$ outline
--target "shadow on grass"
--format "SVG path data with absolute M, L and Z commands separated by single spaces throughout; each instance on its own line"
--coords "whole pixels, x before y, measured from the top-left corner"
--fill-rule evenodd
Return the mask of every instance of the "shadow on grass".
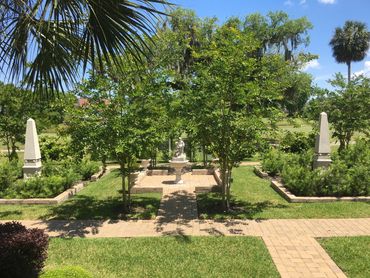
M 156 198 L 145 197 L 140 195 L 136 196 L 132 196 L 131 208 L 131 212 L 127 214 L 123 214 L 123 206 L 121 198 L 110 198 L 101 200 L 91 196 L 79 195 L 81 196 L 76 196 L 72 199 L 58 206 L 51 208 L 48 214 L 43 217 L 44 220 L 74 220 L 78 219 L 101 220 L 105 220 L 112 219 L 110 220 L 143 219 L 152 219 L 158 209 L 160 200 Z
M 123 209 L 122 200 L 119 198 L 113 198 L 102 200 L 89 196 L 80 195 L 58 206 L 51 208 L 48 213 L 42 217 L 42 221 L 46 224 L 49 232 L 55 232 L 58 236 L 67 237 L 75 237 L 73 236 L 83 237 L 99 233 L 99 229 L 105 221 L 109 220 L 109 223 L 114 223 L 119 220 L 136 219 L 150 219 L 154 217 L 158 209 L 160 200 L 156 198 L 145 197 L 140 195 L 136 196 L 132 196 L 132 201 L 131 212 L 127 214 L 123 214 Z
M 217 220 L 234 219 L 256 219 L 255 215 L 262 212 L 267 209 L 274 208 L 286 208 L 286 205 L 279 204 L 275 204 L 269 201 L 266 201 L 253 203 L 233 198 L 231 200 L 231 209 L 228 211 L 224 211 L 222 208 L 222 203 L 221 194 L 218 192 L 212 192 L 214 193 L 202 194 L 197 195 L 198 214 L 200 219 L 213 219 Z
M 0 219 L 7 219 L 5 218 L 11 216 L 14 217 L 14 215 L 22 215 L 22 211 L 18 210 L 12 210 L 10 211 L 6 211 L 0 212 Z

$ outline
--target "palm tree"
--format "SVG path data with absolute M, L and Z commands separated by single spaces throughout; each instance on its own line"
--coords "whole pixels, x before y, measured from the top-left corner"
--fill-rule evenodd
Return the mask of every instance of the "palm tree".
M 365 57 L 370 45 L 370 34 L 365 23 L 360 22 L 356 21 L 346 21 L 344 27 L 342 28 L 339 27 L 335 29 L 335 33 L 333 37 L 330 42 L 330 46 L 332 47 L 334 57 L 338 63 L 346 63 L 348 68 L 348 84 L 351 79 L 351 62 L 355 62 L 363 60 Z
M 103 61 L 109 65 L 122 66 L 124 62 L 123 53 L 129 53 L 139 59 L 149 48 L 146 37 L 154 30 L 154 20 L 162 14 L 160 5 L 168 5 L 167 0 L 16 0 L 0 0 L 0 69 L 5 76 L 13 82 L 22 81 L 24 85 L 36 91 L 44 97 L 54 96 L 59 91 L 76 81 L 78 76 L 88 68 L 102 68 Z

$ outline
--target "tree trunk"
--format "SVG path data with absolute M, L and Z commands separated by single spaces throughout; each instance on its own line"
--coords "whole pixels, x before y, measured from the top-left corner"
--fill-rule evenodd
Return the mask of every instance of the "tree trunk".
M 191 162 L 195 161 L 193 159 L 192 152 L 193 154 L 192 149 L 193 149 L 192 147 L 192 143 L 189 139 L 188 142 L 188 149 L 189 161 Z
M 17 152 L 16 142 L 12 140 L 11 145 L 12 143 L 11 150 L 11 154 L 10 156 L 11 160 L 16 160 L 17 162 L 19 158 Z
M 11 156 L 10 143 L 8 138 L 6 138 L 7 153 L 8 161 L 11 161 Z
M 224 161 L 222 161 L 221 166 L 221 174 L 222 192 L 222 207 L 224 211 L 228 210 L 227 200 L 226 196 L 227 192 L 227 166 L 226 168 L 227 163 Z
M 346 145 L 344 137 L 343 139 L 339 139 L 339 143 L 340 143 L 338 150 L 338 153 L 340 153 L 344 150 Z
M 344 140 L 345 140 L 345 148 L 348 148 L 352 137 L 352 135 L 349 131 L 347 134 L 346 132 L 346 136 Z
M 351 62 L 347 62 L 348 72 L 348 85 L 350 83 L 351 79 Z
M 128 188 L 127 201 L 127 205 L 129 211 L 131 208 L 131 180 L 132 176 L 131 178 L 132 166 L 132 161 L 130 160 L 128 160 L 128 175 L 127 173 L 128 181 Z
M 121 180 L 122 182 L 122 191 L 123 209 L 124 213 L 127 213 L 127 202 L 126 185 L 126 179 L 125 166 L 125 162 L 120 161 Z
M 103 173 L 105 173 L 107 169 L 107 157 L 104 155 L 101 160 L 103 169 L 102 168 Z
M 207 155 L 205 146 L 203 143 L 202 148 L 203 160 L 203 164 L 205 168 L 207 165 Z
M 226 198 L 226 202 L 227 210 L 230 210 L 230 202 L 231 196 L 230 192 L 231 186 L 231 169 L 228 169 L 226 174 L 227 178 L 226 180 L 227 182 L 227 187 Z

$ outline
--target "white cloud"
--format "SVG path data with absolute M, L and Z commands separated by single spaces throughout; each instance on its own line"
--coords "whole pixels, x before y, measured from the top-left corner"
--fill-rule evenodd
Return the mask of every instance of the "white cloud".
M 296 5 L 301 5 L 299 6 L 307 7 L 308 5 L 307 0 L 285 0 L 283 4 L 288 7 L 292 7 Z
M 308 71 L 310 69 L 320 69 L 320 67 L 321 67 L 319 62 L 316 58 L 315 60 L 312 60 L 305 64 L 303 68 L 303 71 Z
M 291 0 L 286 0 L 284 3 L 285 6 L 289 6 L 290 7 L 294 5 L 293 1 Z
M 336 0 L 318 0 L 319 3 L 326 4 L 335 4 L 336 2 Z
M 368 77 L 370 77 L 370 59 L 369 61 L 365 61 L 364 66 L 364 68 L 362 70 L 358 71 L 353 74 L 355 76 L 364 75 Z

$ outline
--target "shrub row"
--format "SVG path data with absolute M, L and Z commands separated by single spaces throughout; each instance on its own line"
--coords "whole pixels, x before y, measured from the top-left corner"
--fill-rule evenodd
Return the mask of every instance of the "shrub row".
M 34 177 L 26 180 L 21 179 L 21 166 L 10 163 L 5 163 L 0 166 L 0 198 L 45 198 L 54 197 L 72 186 L 77 180 L 87 180 L 91 178 L 91 176 L 99 170 L 99 163 L 85 159 L 78 163 L 74 163 L 70 160 L 58 161 L 49 161 L 43 164 L 42 175 L 38 177 Z
M 368 196 L 370 193 L 370 150 L 369 141 L 361 140 L 340 154 L 334 154 L 332 158 L 333 162 L 327 170 L 320 169 L 312 170 L 313 156 L 313 152 L 309 151 L 299 154 L 287 154 L 277 150 L 271 150 L 264 158 L 262 164 L 262 169 L 272 175 L 280 175 L 286 187 L 294 194 L 298 196 Z

